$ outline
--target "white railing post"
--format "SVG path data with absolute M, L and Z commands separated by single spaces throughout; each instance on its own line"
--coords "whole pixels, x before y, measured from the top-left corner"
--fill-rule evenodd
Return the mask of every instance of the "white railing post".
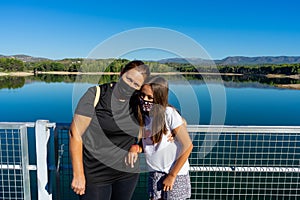
M 27 127 L 25 126 L 21 126 L 20 129 L 21 146 L 22 164 L 23 185 L 24 200 L 31 200 L 30 186 L 30 182 L 29 165 L 29 161 L 28 146 Z
M 35 131 L 36 137 L 36 148 L 37 168 L 37 178 L 38 184 L 37 182 L 38 190 L 38 199 L 41 200 L 52 200 L 52 194 L 49 194 L 47 190 L 46 190 L 48 182 L 48 176 L 47 155 L 47 144 L 50 136 L 50 132 L 47 120 L 40 120 L 36 121 Z M 49 184 L 48 187 L 52 187 Z

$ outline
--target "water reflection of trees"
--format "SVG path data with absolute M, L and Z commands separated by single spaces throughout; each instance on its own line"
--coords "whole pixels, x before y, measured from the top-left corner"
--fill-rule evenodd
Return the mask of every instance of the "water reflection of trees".
M 28 77 L 28 79 L 32 80 L 41 81 L 48 83 L 53 82 L 64 82 L 71 83 L 75 82 L 76 78 L 76 75 L 65 75 L 49 74 L 36 74 L 38 75 Z
M 101 84 L 113 82 L 118 80 L 119 79 L 119 75 L 89 75 L 83 74 L 85 75 L 77 75 L 76 80 L 76 82 L 81 83 L 92 83 L 97 84 L 95 83 Z
M 215 81 L 221 81 L 226 82 L 245 83 L 251 83 L 255 82 L 263 84 L 271 85 L 284 84 L 296 84 L 300 83 L 300 79 L 284 78 L 269 78 L 265 76 L 261 75 L 217 75 L 219 76 L 206 74 L 201 74 L 193 75 L 189 74 L 187 75 L 180 75 L 182 76 L 187 80 L 196 80 Z M 172 80 L 172 79 L 173 78 L 169 79 Z
M 195 74 L 176 74 L 172 75 L 162 74 L 166 79 L 172 81 L 179 81 L 183 80 L 192 81 L 206 81 L 218 82 L 223 81 L 225 85 L 230 85 L 234 87 L 243 87 L 246 85 L 256 87 L 265 87 L 266 85 L 273 86 L 279 84 L 300 84 L 300 79 L 284 78 L 269 78 L 265 76 L 253 75 L 234 75 L 230 76 L 226 75 Z M 21 77 L 7 76 L 0 76 L 0 88 L 10 88 L 8 89 L 20 88 L 24 86 L 26 82 L 40 81 L 49 83 L 52 82 L 61 82 L 72 83 L 76 82 L 81 83 L 97 83 L 101 84 L 119 80 L 119 75 L 65 75 L 43 74 L 38 74 L 34 76 Z
M 222 78 L 224 82 L 239 82 L 243 83 L 252 82 L 256 82 L 269 85 L 286 84 L 295 84 L 300 83 L 300 81 L 299 79 L 285 78 L 269 78 L 265 76 L 253 75 L 234 76 L 223 76 L 222 74 Z
M 25 78 L 23 77 L 4 76 L 0 76 L 0 89 L 6 88 L 11 89 L 22 88 L 25 84 Z

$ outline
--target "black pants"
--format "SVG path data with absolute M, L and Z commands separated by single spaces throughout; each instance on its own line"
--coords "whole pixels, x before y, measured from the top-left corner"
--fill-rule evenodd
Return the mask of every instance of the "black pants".
M 137 183 L 138 181 L 139 175 L 138 173 L 129 179 L 117 181 L 109 185 L 100 186 L 94 185 L 89 185 L 86 187 L 85 194 L 81 196 L 80 195 L 80 200 L 131 200 L 134 191 Z

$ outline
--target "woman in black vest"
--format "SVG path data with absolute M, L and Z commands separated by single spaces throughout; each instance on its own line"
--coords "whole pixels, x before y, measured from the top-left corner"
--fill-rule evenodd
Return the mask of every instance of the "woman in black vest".
M 139 131 L 139 125 L 134 114 L 134 107 L 130 102 L 136 102 L 134 98 L 136 98 L 135 92 L 140 89 L 144 81 L 150 74 L 149 67 L 141 61 L 132 61 L 125 66 L 121 72 L 119 81 L 100 85 L 100 95 L 97 105 L 94 104 L 96 93 L 96 87 L 89 88 L 79 101 L 71 124 L 69 133 L 70 137 L 70 152 L 72 160 L 73 174 L 73 179 L 71 185 L 74 192 L 79 195 L 82 200 L 88 199 L 99 200 L 127 200 L 131 199 L 133 193 L 139 176 L 137 168 L 133 169 L 126 166 L 124 160 L 130 148 L 134 143 Z

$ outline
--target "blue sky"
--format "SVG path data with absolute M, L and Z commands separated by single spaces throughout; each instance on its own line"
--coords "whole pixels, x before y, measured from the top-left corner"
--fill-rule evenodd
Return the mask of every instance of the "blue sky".
M 220 59 L 230 56 L 300 56 L 300 16 L 299 12 L 300 2 L 296 0 L 275 1 L 271 0 L 253 0 L 249 1 L 235 0 L 222 1 L 218 0 L 168 1 L 170 0 L 130 1 L 88 0 L 84 1 L 74 0 L 53 0 L 49 1 L 35 0 L 26 0 L 22 1 L 10 0 L 5 1 L 0 0 L 0 17 L 1 21 L 0 42 L 0 54 L 5 55 L 23 54 L 54 59 L 85 57 L 98 45 L 110 37 L 128 30 L 146 27 L 158 27 L 177 31 L 191 38 L 201 45 L 213 59 Z M 168 55 L 146 53 L 138 59 L 159 59 Z

